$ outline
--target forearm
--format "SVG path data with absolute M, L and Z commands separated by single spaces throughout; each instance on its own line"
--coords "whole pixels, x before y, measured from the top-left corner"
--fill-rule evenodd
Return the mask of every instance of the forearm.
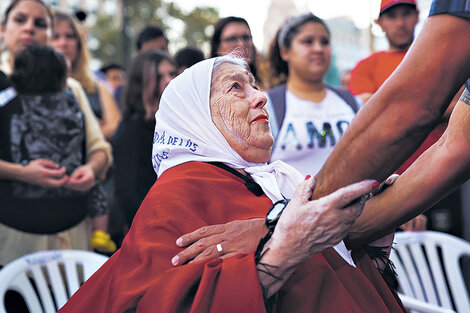
M 431 17 L 401 64 L 379 90 L 370 99 L 353 121 L 322 169 L 317 176 L 317 184 L 314 194 L 314 199 L 325 195 L 340 187 L 365 178 L 372 178 L 381 181 L 389 175 L 416 149 L 427 134 L 436 125 L 452 98 L 466 79 L 470 70 L 470 60 L 467 55 L 470 44 L 470 36 L 462 36 L 463 31 L 470 31 L 470 23 L 465 20 L 444 15 Z M 436 48 L 438 42 L 443 44 Z
M 262 257 L 257 265 L 258 274 L 265 298 L 268 299 L 277 292 L 294 272 L 296 267 L 301 259 L 297 257 L 290 247 L 279 245 L 275 243 L 273 245 L 273 237 L 266 244 L 263 252 L 262 253 Z M 312 255 L 322 251 L 313 251 Z
M 453 133 L 454 126 L 458 126 L 453 121 L 448 130 L 436 144 L 431 147 L 416 160 L 393 185 L 382 193 L 368 201 L 361 216 L 357 219 L 348 236 L 350 246 L 356 246 L 374 240 L 392 231 L 398 226 L 420 214 L 445 196 L 469 178 L 470 168 L 468 160 L 470 153 L 470 142 L 463 131 L 460 135 Z
M 95 177 L 101 177 L 106 173 L 102 173 L 107 169 L 108 158 L 105 152 L 101 150 L 97 150 L 89 156 L 87 163 L 91 168 L 93 170 Z
M 403 109 L 413 105 L 409 100 L 403 99 L 400 104 L 386 105 L 384 100 L 372 102 L 374 98 L 381 95 L 375 95 L 355 118 L 316 177 L 317 183 L 313 196 L 315 198 L 320 198 L 346 185 L 368 178 L 382 181 L 397 169 L 418 147 L 439 120 L 439 116 L 430 116 L 425 110 Z
M 23 169 L 24 169 L 23 165 L 0 160 L 0 179 L 13 180 L 24 181 Z

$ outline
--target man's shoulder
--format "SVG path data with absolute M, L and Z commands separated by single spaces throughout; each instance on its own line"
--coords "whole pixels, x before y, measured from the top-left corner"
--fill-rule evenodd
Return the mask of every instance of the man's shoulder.
M 358 63 L 356 66 L 356 67 L 361 66 L 369 66 L 369 65 L 377 62 L 382 59 L 386 58 L 389 56 L 389 52 L 385 51 L 378 51 L 371 54 L 360 61 Z

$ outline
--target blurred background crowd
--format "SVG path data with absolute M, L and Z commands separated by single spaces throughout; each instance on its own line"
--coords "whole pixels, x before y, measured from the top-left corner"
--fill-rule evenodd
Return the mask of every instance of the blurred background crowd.
M 246 58 L 260 88 L 268 93 L 274 133 L 277 137 L 272 159 L 284 159 L 301 170 L 304 162 L 313 163 L 319 169 L 355 113 L 379 87 L 401 61 L 429 10 L 431 0 L 405 1 L 348 1 L 335 1 L 344 8 L 317 8 L 306 1 L 269 0 L 243 5 L 244 1 L 230 5 L 218 1 L 194 2 L 151 0 L 86 1 L 82 0 L 23 0 L 17 1 L 1 0 L 2 21 L 1 68 L 3 75 L 0 88 L 0 125 L 0 162 L 0 181 L 4 187 L 1 192 L 0 239 L 7 236 L 13 249 L 0 255 L 0 264 L 4 265 L 22 254 L 45 248 L 77 248 L 92 249 L 110 255 L 119 247 L 141 202 L 156 179 L 150 160 L 156 111 L 162 92 L 171 80 L 186 68 L 201 60 L 235 51 Z M 24 148 L 21 143 L 42 140 L 47 148 L 47 140 L 27 137 L 35 124 L 25 120 L 27 116 L 41 118 L 37 112 L 26 112 L 26 107 L 35 101 L 49 101 L 52 105 L 63 106 L 66 100 L 71 106 L 65 106 L 70 114 L 78 114 L 70 103 L 77 101 L 84 119 L 73 120 L 74 128 L 57 116 L 57 124 L 40 123 L 41 129 L 65 127 L 65 134 L 57 134 L 58 141 L 68 138 L 64 146 L 76 139 L 77 152 L 56 147 L 56 161 L 48 149 Z M 470 202 L 466 185 L 428 211 L 424 228 L 446 232 L 470 240 Z M 49 216 L 36 216 L 31 210 L 7 217 L 5 206 L 18 207 L 25 202 L 16 203 L 22 193 L 35 201 L 42 198 L 50 208 L 49 198 L 74 199 L 84 207 L 79 210 L 72 206 L 76 216 L 51 217 L 56 213 L 48 212 Z M 320 121 L 317 115 L 309 117 L 314 123 L 324 123 L 317 129 L 298 130 L 294 127 L 303 123 L 288 110 L 285 116 L 277 117 L 277 99 L 285 99 L 283 105 L 288 108 L 295 102 L 299 109 L 310 103 L 320 103 L 319 111 L 328 111 L 332 102 L 336 103 L 335 114 L 342 117 L 334 131 L 329 123 Z M 287 17 L 309 11 L 324 19 L 312 20 L 313 29 L 299 27 L 290 38 L 285 38 L 278 31 L 283 24 L 291 22 Z M 304 44 L 313 46 L 324 59 L 310 72 L 304 68 L 302 46 L 297 46 L 296 36 L 304 36 L 310 36 Z M 24 234 L 55 236 L 56 244 L 34 242 L 25 246 Z M 446 119 L 437 128 L 423 149 L 435 142 L 445 128 Z M 48 79 L 57 79 L 57 88 L 43 89 L 35 82 Z M 33 181 L 40 168 L 56 179 L 51 184 L 41 177 Z M 60 195 L 37 191 L 37 187 L 67 189 Z M 366 87 L 367 65 L 379 73 Z M 23 88 L 21 77 L 35 76 L 38 80 Z M 50 96 L 51 91 L 59 96 L 53 100 L 34 98 L 32 94 Z M 28 46 L 49 45 L 51 51 L 33 50 Z M 31 39 L 20 39 L 25 27 L 30 27 Z M 8 164 L 22 164 L 28 171 L 21 173 Z M 8 133 L 13 131 L 18 115 L 20 135 Z M 303 144 L 302 140 L 312 143 L 313 138 L 318 139 L 318 147 Z M 51 72 L 37 66 L 34 60 L 41 60 Z M 376 56 L 380 60 L 369 66 L 366 60 Z M 318 158 L 311 160 L 312 149 L 318 149 Z M 67 72 L 67 77 L 57 78 L 54 73 Z M 18 184 L 36 185 L 34 191 Z M 23 109 L 8 109 L 15 102 Z M 352 5 L 355 9 L 347 14 L 344 9 Z M 32 162 L 38 159 L 47 159 L 49 163 Z M 67 159 L 70 154 L 77 155 L 73 162 Z M 57 236 L 58 232 L 69 232 L 66 237 Z M 311 88 L 309 92 L 302 92 L 303 87 Z M 51 118 L 45 110 L 41 115 Z M 79 196 L 87 193 L 86 200 Z

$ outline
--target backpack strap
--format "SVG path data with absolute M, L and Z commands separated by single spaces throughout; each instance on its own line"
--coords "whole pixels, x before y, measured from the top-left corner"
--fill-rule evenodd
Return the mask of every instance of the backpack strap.
M 271 104 L 271 108 L 274 113 L 275 118 L 277 123 L 277 129 L 280 130 L 284 119 L 286 108 L 286 83 L 281 84 L 276 86 L 267 91 Z M 272 135 L 276 138 L 277 134 Z
M 355 98 L 350 92 L 345 89 L 338 87 L 334 87 L 329 85 L 325 85 L 327 89 L 329 89 L 333 91 L 349 105 L 355 114 L 359 109 L 359 104 L 358 104 L 356 99 Z

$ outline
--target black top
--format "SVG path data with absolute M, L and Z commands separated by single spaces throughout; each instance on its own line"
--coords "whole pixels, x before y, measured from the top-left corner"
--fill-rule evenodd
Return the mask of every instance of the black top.
M 146 121 L 139 118 L 125 118 L 120 123 L 112 140 L 113 149 L 114 167 L 115 199 L 117 207 L 121 209 L 129 226 L 132 222 L 134 216 L 141 203 L 154 183 L 157 177 L 151 162 L 153 137 L 155 124 L 155 121 Z

